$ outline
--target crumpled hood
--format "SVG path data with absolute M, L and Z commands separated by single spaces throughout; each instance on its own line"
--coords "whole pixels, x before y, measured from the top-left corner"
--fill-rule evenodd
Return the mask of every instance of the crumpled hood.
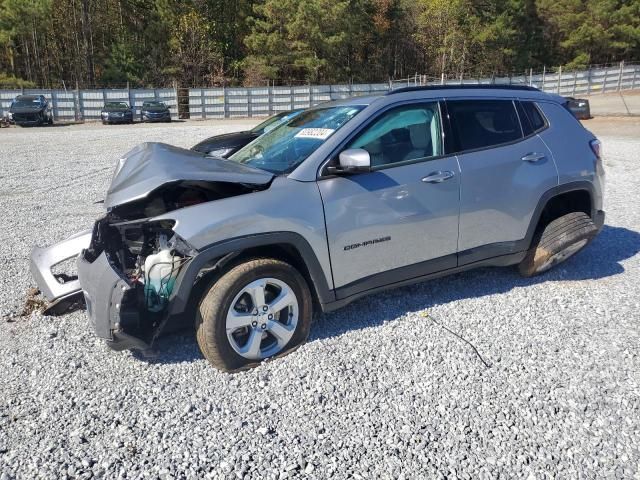
M 104 202 L 107 209 L 146 197 L 152 192 L 163 185 L 183 180 L 198 181 L 213 181 L 259 185 L 265 185 L 273 179 L 274 175 L 268 172 L 250 167 L 231 161 L 211 157 L 207 157 L 203 154 L 161 143 L 148 142 L 138 145 L 119 160 Z

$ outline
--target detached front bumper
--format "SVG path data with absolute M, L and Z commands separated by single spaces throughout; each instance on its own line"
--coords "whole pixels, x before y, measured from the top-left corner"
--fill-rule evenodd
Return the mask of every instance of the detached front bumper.
M 30 271 L 39 289 L 50 303 L 44 313 L 49 314 L 58 314 L 66 312 L 71 304 L 75 303 L 81 290 L 78 278 L 74 276 L 54 274 L 53 267 L 78 256 L 82 250 L 88 247 L 91 240 L 92 230 L 86 230 L 73 235 L 67 239 L 45 248 L 35 247 L 32 252 L 30 263 Z

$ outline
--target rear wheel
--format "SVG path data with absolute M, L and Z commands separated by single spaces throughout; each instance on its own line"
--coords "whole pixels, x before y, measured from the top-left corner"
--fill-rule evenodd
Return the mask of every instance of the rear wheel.
M 266 358 L 283 355 L 295 349 L 305 341 L 309 333 L 312 315 L 312 300 L 306 281 L 295 268 L 284 262 L 273 259 L 253 259 L 237 265 L 219 278 L 208 291 L 201 302 L 196 321 L 196 335 L 199 346 L 203 354 L 215 367 L 228 372 L 250 368 Z
M 588 215 L 583 212 L 572 212 L 555 219 L 537 232 L 531 246 L 522 262 L 518 266 L 519 271 L 524 277 L 529 277 L 544 273 L 556 265 L 568 259 L 587 245 L 597 234 L 598 230 Z

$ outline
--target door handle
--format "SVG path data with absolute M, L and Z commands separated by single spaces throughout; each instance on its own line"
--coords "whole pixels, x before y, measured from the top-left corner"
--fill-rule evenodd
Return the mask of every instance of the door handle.
M 422 178 L 422 182 L 429 183 L 440 183 L 453 177 L 454 173 L 451 171 L 435 171 Z
M 522 157 L 522 161 L 531 162 L 533 163 L 545 158 L 545 155 L 541 153 L 532 152 L 527 154 Z

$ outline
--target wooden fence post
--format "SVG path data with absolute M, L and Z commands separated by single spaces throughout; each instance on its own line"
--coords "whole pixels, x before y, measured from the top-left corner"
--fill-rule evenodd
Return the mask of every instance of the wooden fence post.
M 177 80 L 174 80 L 173 82 L 174 98 L 175 102 L 176 114 L 175 118 L 178 119 L 180 118 L 179 112 L 180 113 L 179 103 L 178 92 L 177 84 Z
M 557 90 L 557 94 L 560 95 L 561 88 L 562 70 L 562 66 L 560 66 L 559 69 L 558 73 Z

